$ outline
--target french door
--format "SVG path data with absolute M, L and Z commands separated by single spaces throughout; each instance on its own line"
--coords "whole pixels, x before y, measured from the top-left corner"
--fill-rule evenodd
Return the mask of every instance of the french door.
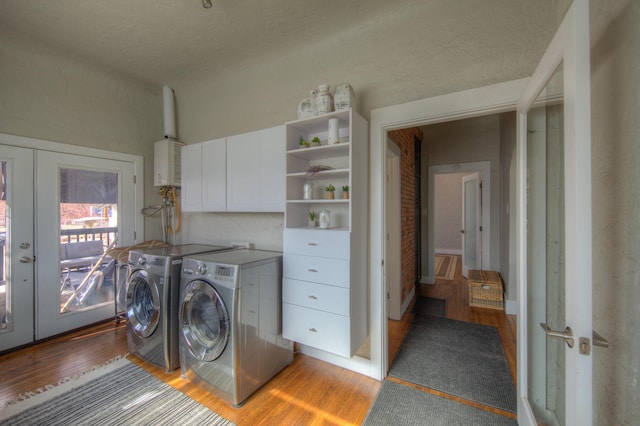
M 143 185 L 142 179 L 134 179 L 137 170 L 141 172 L 141 157 L 80 148 L 0 134 L 1 141 L 15 142 L 24 146 L 0 145 L 0 352 L 115 316 L 116 263 L 106 253 L 110 247 L 135 244 L 135 229 L 141 227 L 140 206 L 135 204 Z M 84 155 L 74 155 L 68 151 L 80 151 Z M 119 159 L 104 158 L 111 156 Z
M 34 327 L 34 281 L 33 258 L 34 251 L 33 214 L 33 151 L 29 149 L 0 145 L 0 257 L 0 352 L 33 341 Z
M 592 421 L 592 343 L 591 209 L 590 77 L 588 1 L 575 1 L 572 5 L 524 91 L 517 108 L 518 118 L 518 249 L 520 305 L 518 320 L 518 420 L 520 425 L 590 425 Z
M 40 339 L 103 320 L 115 314 L 115 261 L 104 255 L 110 246 L 132 245 L 134 226 L 133 165 L 129 162 L 46 151 L 38 151 L 36 155 L 36 223 L 37 255 L 36 270 L 36 339 Z
M 482 264 L 482 228 L 481 205 L 482 193 L 480 175 L 478 172 L 462 177 L 462 275 L 467 278 L 469 269 L 479 269 Z

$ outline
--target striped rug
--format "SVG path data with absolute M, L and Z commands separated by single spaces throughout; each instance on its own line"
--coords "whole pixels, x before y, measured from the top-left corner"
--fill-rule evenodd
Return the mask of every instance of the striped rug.
M 446 280 L 454 280 L 456 269 L 458 256 L 452 255 L 435 254 L 435 264 L 436 278 Z
M 146 371 L 124 358 L 120 358 L 92 371 L 54 386 L 49 386 L 21 396 L 20 400 L 9 404 L 0 411 L 0 424 L 7 425 L 164 425 L 232 425 L 232 423 L 158 379 Z

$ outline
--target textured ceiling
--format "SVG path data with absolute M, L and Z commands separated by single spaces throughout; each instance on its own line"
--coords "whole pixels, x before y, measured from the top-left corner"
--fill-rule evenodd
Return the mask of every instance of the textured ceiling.
M 365 22 L 382 22 L 393 15 L 400 5 L 410 7 L 421 2 L 414 0 L 222 0 L 212 0 L 213 8 L 204 9 L 200 0 L 1 0 L 0 5 L 0 37 L 17 37 L 50 46 L 54 50 L 101 66 L 108 67 L 156 84 L 166 84 L 182 75 L 206 68 L 208 72 L 239 62 L 250 62 L 252 57 L 267 54 L 282 54 L 288 50 L 296 49 L 312 40 L 328 36 L 333 32 Z

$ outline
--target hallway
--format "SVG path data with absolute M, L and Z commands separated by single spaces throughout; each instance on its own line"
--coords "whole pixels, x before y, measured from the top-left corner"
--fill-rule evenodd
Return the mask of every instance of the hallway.
M 516 370 L 516 315 L 507 315 L 501 310 L 469 307 L 468 301 L 469 297 L 467 280 L 462 275 L 461 260 L 459 255 L 454 280 L 436 279 L 435 285 L 419 284 L 416 289 L 416 295 L 424 296 L 446 300 L 446 318 L 496 327 L 500 336 L 510 373 L 515 387 L 517 383 Z M 388 320 L 389 334 L 389 365 L 391 365 L 401 345 L 403 339 L 414 316 L 412 312 L 414 306 L 411 305 L 400 321 Z M 504 414 L 504 412 L 469 401 L 463 400 L 459 398 L 392 378 L 387 378 L 423 391 L 489 411 Z

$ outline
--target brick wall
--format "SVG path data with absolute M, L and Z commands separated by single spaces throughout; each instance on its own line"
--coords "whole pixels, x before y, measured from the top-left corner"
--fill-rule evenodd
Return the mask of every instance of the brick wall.
M 420 128 L 408 128 L 389 132 L 388 137 L 400 148 L 401 178 L 401 267 L 402 304 L 414 288 L 416 282 L 415 237 L 416 228 L 414 207 L 415 201 L 419 194 L 415 194 L 415 168 L 414 135 L 422 142 L 423 136 Z

